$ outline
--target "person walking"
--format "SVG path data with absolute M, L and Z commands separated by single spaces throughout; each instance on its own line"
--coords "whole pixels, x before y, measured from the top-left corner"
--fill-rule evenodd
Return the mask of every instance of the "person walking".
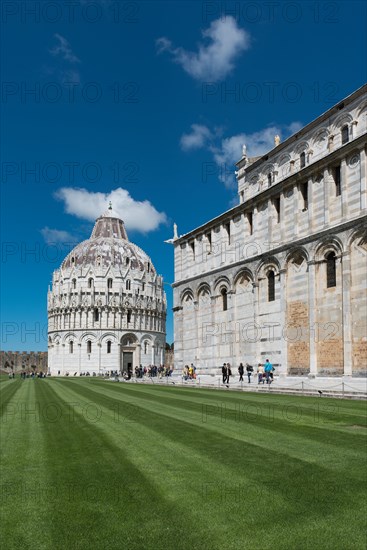
M 248 364 L 248 363 L 246 364 L 246 368 L 248 379 L 248 383 L 251 383 L 251 378 L 253 371 L 253 366 Z
M 230 377 L 232 374 L 231 370 L 230 365 L 231 364 L 227 363 L 226 368 L 226 383 L 229 384 L 230 378 Z
M 269 361 L 269 359 L 266 359 L 266 361 L 264 367 L 266 379 L 266 382 L 267 384 L 271 384 L 272 380 L 271 373 L 272 375 L 273 368 L 272 364 Z
M 227 370 L 226 363 L 223 363 L 222 370 L 222 383 L 224 384 L 226 383 L 227 375 Z
M 262 383 L 263 385 L 265 380 L 264 375 L 264 368 L 262 364 L 260 363 L 258 363 L 257 373 L 258 375 L 258 384 Z
M 238 372 L 240 377 L 239 379 L 239 382 L 243 382 L 244 367 L 242 363 L 241 362 L 238 368 Z

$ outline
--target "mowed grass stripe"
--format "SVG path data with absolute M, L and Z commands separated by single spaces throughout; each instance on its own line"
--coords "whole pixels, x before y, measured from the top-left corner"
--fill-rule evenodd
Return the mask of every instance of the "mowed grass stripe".
M 0 442 L 1 452 L 0 457 L 1 487 L 0 518 L 2 547 L 9 549 L 31 548 L 48 549 L 52 547 L 49 518 L 44 507 L 45 501 L 42 494 L 42 488 L 45 488 L 45 466 L 44 461 L 45 455 L 36 390 L 36 381 L 29 379 L 27 384 L 22 381 L 9 380 L 12 395 L 3 405 L 3 412 L 0 423 Z
M 313 508 L 308 505 L 317 503 L 325 505 L 324 518 L 333 512 L 333 503 L 338 507 L 342 499 L 348 498 L 349 492 L 344 489 L 347 487 L 335 485 L 335 475 L 327 469 L 314 465 L 306 465 L 299 461 L 284 460 L 283 453 L 264 454 L 264 449 L 258 449 L 257 446 L 247 444 L 245 450 L 237 440 L 237 450 L 231 441 L 223 434 L 219 434 L 217 438 L 213 443 L 213 435 L 208 442 L 208 435 L 201 437 L 194 426 L 185 430 L 177 426 L 177 420 L 162 418 L 156 410 L 152 416 L 145 418 L 145 425 L 151 429 L 157 430 L 157 439 L 161 442 L 162 424 L 165 428 L 165 435 L 169 438 L 175 433 L 175 442 L 180 441 L 180 434 L 186 432 L 190 436 L 183 441 L 192 449 L 194 443 L 195 450 L 202 453 L 202 442 L 205 441 L 204 450 L 210 449 L 209 456 L 216 463 L 212 465 L 217 472 L 223 465 L 227 475 L 224 471 L 222 479 L 228 479 L 228 473 L 235 465 L 240 466 L 238 471 L 243 472 L 244 460 L 247 453 L 246 472 L 251 471 L 256 464 L 261 464 L 265 471 L 276 469 L 279 482 L 271 483 L 269 488 L 280 496 L 286 501 L 294 503 L 299 501 L 299 491 L 303 489 L 303 501 L 307 502 L 306 509 L 299 505 L 297 516 L 301 513 L 303 524 Z M 267 485 L 261 469 L 257 479 L 254 475 L 256 467 L 250 480 L 266 489 Z M 91 397 L 91 385 L 83 385 L 82 394 L 88 401 Z M 324 496 L 333 488 L 338 490 L 337 500 L 334 494 L 334 502 Z M 105 395 L 95 398 L 101 407 L 105 400 Z M 294 510 L 287 510 L 285 512 L 295 518 Z M 356 492 L 360 491 L 359 483 L 354 481 Z M 299 482 L 300 474 L 305 477 L 303 485 Z M 74 389 L 78 392 L 78 384 L 74 384 Z M 218 450 L 225 449 L 224 453 L 218 454 Z M 350 484 L 345 481 L 345 485 L 349 488 Z M 110 405 L 114 402 L 111 398 Z M 124 386 L 123 392 L 127 391 Z M 98 385 L 94 384 L 94 388 Z

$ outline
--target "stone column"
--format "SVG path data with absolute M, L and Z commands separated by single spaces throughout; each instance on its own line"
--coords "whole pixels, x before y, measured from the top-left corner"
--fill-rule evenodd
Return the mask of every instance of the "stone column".
M 293 188 L 293 213 L 294 211 L 293 218 L 293 235 L 296 236 L 298 235 L 298 228 L 299 208 L 299 192 L 297 183 L 294 183 Z
M 314 378 L 317 374 L 317 341 L 318 335 L 316 305 L 316 278 L 315 274 L 316 266 L 315 261 L 308 261 L 308 279 L 309 321 L 309 345 L 310 367 L 309 377 Z
M 81 371 L 81 356 L 82 344 L 80 343 L 78 343 L 79 351 L 79 359 L 78 364 L 79 374 Z
M 350 289 L 351 287 L 351 266 L 350 251 L 343 253 L 342 260 L 342 300 L 343 344 L 344 376 L 352 376 L 352 330 L 351 307 Z
M 342 221 L 346 221 L 348 218 L 348 192 L 347 171 L 346 160 L 344 157 L 341 161 L 341 168 L 340 166 L 341 174 L 341 213 Z
M 101 342 L 99 342 L 97 343 L 98 349 L 98 373 L 100 373 L 101 367 L 101 350 L 102 346 Z
M 366 178 L 367 180 L 366 172 L 367 168 L 366 167 L 366 149 L 362 148 L 360 151 L 360 192 L 361 190 L 360 199 L 360 206 L 362 210 L 367 208 L 367 183 Z
M 314 201 L 313 193 L 314 189 L 313 184 L 313 180 L 311 176 L 309 179 L 308 177 L 308 188 L 307 186 L 308 192 L 308 206 L 307 204 L 308 212 L 308 220 L 310 231 L 311 233 L 313 229 L 313 214 L 314 208 L 313 199 Z
M 255 348 L 256 360 L 256 367 L 260 359 L 261 353 L 261 329 L 259 335 L 257 335 L 257 328 L 259 325 L 259 312 L 260 290 L 260 280 L 258 277 L 257 282 L 253 282 L 254 298 L 254 334 L 256 334 L 256 344 Z
M 64 342 L 61 346 L 62 356 L 62 371 L 64 374 L 64 362 L 65 348 L 65 344 Z
M 329 172 L 327 168 L 325 168 L 324 173 L 324 224 L 326 227 L 329 223 L 329 195 L 330 191 Z
M 286 298 L 287 294 L 287 282 L 286 280 L 287 270 L 282 268 L 279 272 L 280 296 L 280 311 L 281 309 L 280 318 L 280 347 L 281 355 L 279 373 L 281 375 L 286 376 L 288 372 L 287 358 L 288 346 L 286 325 L 287 327 L 287 302 Z

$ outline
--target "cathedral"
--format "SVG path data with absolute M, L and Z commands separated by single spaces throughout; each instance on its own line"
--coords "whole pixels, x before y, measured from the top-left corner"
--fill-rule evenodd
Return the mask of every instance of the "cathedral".
M 367 87 L 363 86 L 283 142 L 274 135 L 274 148 L 262 157 L 248 158 L 245 145 L 237 167 L 239 204 L 190 232 L 172 239 L 175 255 L 174 316 L 175 368 L 194 363 L 200 373 L 217 374 L 223 362 L 229 362 L 236 371 L 240 362 L 256 365 L 269 358 L 279 376 L 367 376 L 367 230 L 366 139 Z
M 159 365 L 164 363 L 166 310 L 166 301 L 162 277 L 158 275 L 148 255 L 136 245 L 129 241 L 123 221 L 112 209 L 111 202 L 109 208 L 96 221 L 90 238 L 77 245 L 67 256 L 59 269 L 53 273 L 52 286 L 48 292 L 48 368 L 51 375 L 70 375 L 85 373 L 98 375 L 113 371 L 124 372 L 132 371 L 137 366 Z

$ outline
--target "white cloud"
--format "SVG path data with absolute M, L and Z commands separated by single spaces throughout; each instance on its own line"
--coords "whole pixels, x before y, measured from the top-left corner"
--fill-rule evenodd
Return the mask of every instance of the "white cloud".
M 191 132 L 187 134 L 183 134 L 180 140 L 180 143 L 182 150 L 187 151 L 204 147 L 207 143 L 207 142 L 213 138 L 213 134 L 206 126 L 197 124 L 191 124 Z
M 65 187 L 60 189 L 55 193 L 55 197 L 64 202 L 66 212 L 89 221 L 93 221 L 103 213 L 108 207 L 109 201 L 112 202 L 113 210 L 123 219 L 128 230 L 130 230 L 146 233 L 157 229 L 161 223 L 167 223 L 167 218 L 165 212 L 158 212 L 152 204 L 148 201 L 137 201 L 132 198 L 127 190 L 120 188 L 113 190 L 109 193 L 91 192 L 83 188 L 69 188 Z
M 47 244 L 63 243 L 67 244 L 69 243 L 76 242 L 76 239 L 68 232 L 63 230 L 51 229 L 47 226 L 40 230 L 40 231 L 44 239 Z
M 56 56 L 60 55 L 65 61 L 72 63 L 80 63 L 80 59 L 73 53 L 71 46 L 67 39 L 61 35 L 55 32 L 54 36 L 58 42 L 53 48 L 49 50 L 52 55 Z
M 279 135 L 283 140 L 299 130 L 303 125 L 299 122 L 292 122 L 289 126 L 274 125 L 250 134 L 242 133 L 226 138 L 218 139 L 218 134 L 214 134 L 208 127 L 193 124 L 191 127 L 194 131 L 190 134 L 184 134 L 181 138 L 181 149 L 188 150 L 195 148 L 204 148 L 212 153 L 214 161 L 218 168 L 218 177 L 228 188 L 235 187 L 236 181 L 234 176 L 235 164 L 242 157 L 242 146 L 245 144 L 247 148 L 247 156 L 250 157 L 262 156 L 274 148 L 274 136 Z M 190 143 L 190 139 L 194 146 L 188 147 L 183 147 L 182 141 Z
M 212 82 L 224 79 L 234 68 L 234 60 L 245 50 L 249 49 L 250 45 L 250 37 L 249 33 L 238 27 L 235 19 L 231 16 L 214 20 L 208 29 L 201 32 L 205 43 L 200 43 L 197 52 L 188 51 L 181 47 L 175 48 L 170 40 L 165 37 L 158 38 L 156 42 L 158 53 L 167 51 L 173 56 L 173 60 L 181 66 L 193 78 L 200 81 L 210 81 Z

